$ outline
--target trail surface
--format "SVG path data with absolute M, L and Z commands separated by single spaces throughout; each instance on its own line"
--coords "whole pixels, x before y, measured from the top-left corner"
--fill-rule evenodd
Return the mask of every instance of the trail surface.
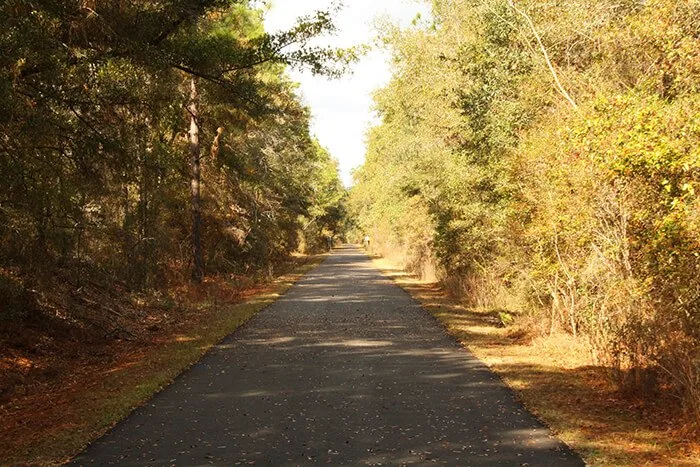
M 382 465 L 431 465 L 488 466 L 584 465 L 580 459 L 546 430 L 484 365 L 446 336 L 441 327 L 402 290 L 376 270 L 360 249 L 344 248 L 338 250 L 281 298 L 207 354 L 199 363 L 74 460 L 75 465 L 104 464 L 139 465 L 263 465 L 286 466 L 313 464 Z

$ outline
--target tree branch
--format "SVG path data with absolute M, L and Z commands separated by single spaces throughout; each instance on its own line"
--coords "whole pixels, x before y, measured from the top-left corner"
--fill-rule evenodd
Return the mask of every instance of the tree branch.
M 541 51 L 545 59 L 547 65 L 554 79 L 557 89 L 575 110 L 579 110 L 577 104 L 563 86 L 551 61 L 549 55 L 531 18 L 526 12 L 518 8 L 513 0 L 508 0 L 509 4 L 514 10 L 526 20 L 537 41 Z

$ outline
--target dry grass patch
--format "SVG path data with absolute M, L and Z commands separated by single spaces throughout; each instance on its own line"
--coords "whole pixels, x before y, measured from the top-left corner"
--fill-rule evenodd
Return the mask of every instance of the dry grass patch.
M 28 373 L 23 383 L 23 390 L 15 392 L 0 405 L 0 465 L 58 465 L 68 460 L 126 416 L 134 409 L 170 383 L 187 368 L 199 360 L 210 348 L 275 300 L 308 271 L 321 262 L 324 256 L 317 256 L 302 261 L 289 273 L 264 284 L 249 285 L 242 289 L 232 285 L 231 281 L 213 277 L 200 287 L 187 286 L 178 292 L 180 305 L 168 313 L 169 318 L 154 320 L 157 324 L 150 325 L 155 332 L 147 340 L 131 341 L 118 340 L 93 342 L 77 340 L 72 335 L 65 336 L 61 352 L 50 359 L 37 353 L 34 364 L 53 368 L 50 375 Z M 1 365 L 26 365 L 25 361 L 2 357 Z M 22 350 L 0 346 L 4 355 Z M 39 339 L 42 334 L 41 330 L 30 330 Z M 9 383 L 0 377 L 0 383 Z
M 678 401 L 660 396 L 653 405 L 620 393 L 609 377 L 609 369 L 592 365 L 588 349 L 582 342 L 567 335 L 556 335 L 549 337 L 534 337 L 526 328 L 503 327 L 497 312 L 467 309 L 454 302 L 438 284 L 422 281 L 402 271 L 386 260 L 374 258 L 375 264 L 423 305 L 450 333 L 501 377 L 505 383 L 515 390 L 525 405 L 548 425 L 557 436 L 578 451 L 590 465 L 636 466 L 643 465 L 700 465 L 700 446 L 684 438 L 683 432 L 670 421 L 677 419 Z

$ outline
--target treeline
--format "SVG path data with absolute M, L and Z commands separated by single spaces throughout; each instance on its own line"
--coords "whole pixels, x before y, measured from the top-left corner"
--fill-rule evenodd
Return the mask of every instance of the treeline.
M 310 46 L 309 40 L 334 30 L 327 12 L 300 19 L 293 29 L 273 35 L 265 33 L 261 13 L 244 0 L 168 0 L 164 1 L 90 0 L 6 1 L 0 5 L 0 201 L 0 299 L 3 317 L 24 312 L 28 301 L 41 299 L 41 282 L 57 275 L 80 287 L 81 277 L 95 274 L 126 285 L 132 290 L 158 289 L 214 273 L 266 274 L 297 249 L 312 251 L 324 247 L 342 219 L 340 202 L 344 195 L 334 159 L 309 135 L 309 115 L 284 71 L 288 65 L 307 67 L 317 73 L 332 75 L 341 72 L 353 52 Z
M 433 269 L 449 290 L 457 291 L 469 305 L 503 312 L 543 333 L 565 332 L 589 342 L 594 362 L 610 368 L 620 385 L 651 395 L 662 389 L 678 396 L 690 420 L 700 426 L 700 128 L 700 3 L 696 0 L 652 0 L 539 2 L 528 0 L 434 0 L 432 20 L 406 30 L 385 28 L 384 39 L 394 58 L 394 79 L 375 96 L 382 123 L 370 131 L 367 163 L 357 171 L 351 197 L 352 212 L 380 254 L 402 256 L 408 268 L 424 273 Z

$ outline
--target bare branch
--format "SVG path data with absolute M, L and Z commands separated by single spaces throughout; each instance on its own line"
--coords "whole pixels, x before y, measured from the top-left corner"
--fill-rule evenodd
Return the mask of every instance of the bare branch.
M 530 16 L 524 11 L 518 8 L 513 0 L 508 0 L 510 6 L 526 20 L 537 41 L 541 51 L 545 59 L 547 65 L 554 79 L 557 89 L 575 110 L 579 110 L 577 104 L 563 86 L 551 61 L 548 53 L 535 26 L 535 25 Z

